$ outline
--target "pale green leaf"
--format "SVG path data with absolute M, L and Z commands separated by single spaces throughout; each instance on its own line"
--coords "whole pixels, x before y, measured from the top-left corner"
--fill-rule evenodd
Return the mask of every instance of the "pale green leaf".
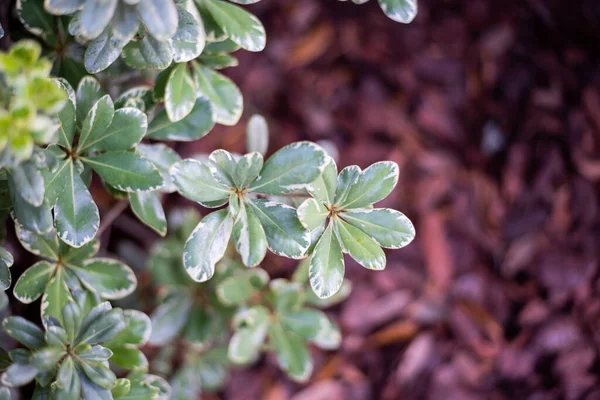
M 241 312 L 235 317 L 243 326 L 237 329 L 229 342 L 228 351 L 228 356 L 231 361 L 237 364 L 246 364 L 255 360 L 258 356 L 260 349 L 264 342 L 269 326 L 269 310 L 263 306 L 258 305 Z
M 156 192 L 131 192 L 129 196 L 130 205 L 132 210 L 139 220 L 152 229 L 160 235 L 165 237 L 167 230 L 167 223 L 165 214 L 159 197 Z
M 337 178 L 337 185 L 335 195 L 335 204 L 339 205 L 345 202 L 348 196 L 351 187 L 358 179 L 361 173 L 361 170 L 358 166 L 355 165 L 346 167 L 342 170 Z
M 327 160 L 324 150 L 316 144 L 309 142 L 296 142 L 282 148 L 271 156 L 266 162 L 260 174 L 248 189 L 253 192 L 276 195 L 286 194 L 306 188 L 312 182 L 319 177 Z
M 41 312 L 42 320 L 45 324 L 46 318 L 52 316 L 62 323 L 62 310 L 66 303 L 70 300 L 72 301 L 72 296 L 65 282 L 64 277 L 65 271 L 61 268 L 59 268 L 47 287 L 42 297 L 41 306 Z
M 27 269 L 18 279 L 13 290 L 14 295 L 21 303 L 29 304 L 38 299 L 42 295 L 54 273 L 56 266 L 46 261 L 40 261 Z
M 204 203 L 225 200 L 229 197 L 230 189 L 216 180 L 211 172 L 209 167 L 199 161 L 192 159 L 187 159 L 173 165 L 170 171 L 171 177 L 173 182 L 178 189 L 181 195 L 189 199 L 200 203 Z
M 415 237 L 415 229 L 411 221 L 405 215 L 398 211 L 386 208 L 378 208 L 380 209 L 354 210 L 350 210 L 339 215 L 348 223 L 358 228 L 364 232 L 381 246 L 386 248 L 395 249 L 401 248 L 409 244 Z
M 15 224 L 15 229 L 17 236 L 22 246 L 30 252 L 36 255 L 53 260 L 58 260 L 59 254 L 59 243 L 57 235 L 53 230 L 43 235 L 32 232 L 26 229 L 19 224 Z
M 239 120 L 242 114 L 243 108 L 243 97 L 238 87 L 227 77 L 221 74 L 194 62 L 194 77 L 198 93 L 196 95 L 207 97 L 213 105 L 215 122 L 224 125 L 235 125 Z
M 250 185 L 258 176 L 263 166 L 263 158 L 261 154 L 256 152 L 245 155 L 238 159 L 235 170 L 234 180 L 238 188 L 244 189 Z
M 196 88 L 194 80 L 189 72 L 187 63 L 180 63 L 172 69 L 168 79 L 165 91 L 165 108 L 168 116 L 171 121 L 176 122 L 181 120 L 187 116 L 192 110 L 195 104 L 196 96 Z
M 329 212 L 323 204 L 312 198 L 304 201 L 297 209 L 297 213 L 299 220 L 304 227 L 309 230 L 312 231 L 317 228 L 324 225 L 327 219 Z
M 267 152 L 269 141 L 269 128 L 266 119 L 261 115 L 255 114 L 251 116 L 248 122 L 246 132 L 246 147 L 248 152 L 256 152 L 260 153 L 264 156 Z
M 417 0 L 379 0 L 379 4 L 382 9 L 387 16 L 393 20 L 399 22 L 407 24 L 413 21 L 417 14 L 418 8 L 417 4 Z
M 194 230 L 186 242 L 183 255 L 184 265 L 191 278 L 198 282 L 203 282 L 211 278 L 214 273 L 215 265 L 224 255 L 232 232 L 233 224 L 232 218 L 228 214 L 227 210 L 219 210 L 204 217 Z
M 106 183 L 118 189 L 126 192 L 143 191 L 150 191 L 155 190 L 161 187 L 163 183 L 159 172 L 156 168 L 150 161 L 139 155 L 131 152 L 123 151 L 113 151 L 101 154 L 95 156 L 82 158 L 82 160 L 101 176 Z
M 312 182 L 308 189 L 315 199 L 320 203 L 328 205 L 333 205 L 335 201 L 335 196 L 337 185 L 337 167 L 333 158 L 327 156 L 327 160 L 323 172 L 316 180 Z
M 213 107 L 210 101 L 204 97 L 200 97 L 196 99 L 195 104 L 191 112 L 184 118 L 181 121 L 175 122 L 170 121 L 166 111 L 162 110 L 151 122 L 148 129 L 147 137 L 151 139 L 164 140 L 185 141 L 185 142 L 197 140 L 205 136 L 211 131 L 215 124 Z
M 106 130 L 94 136 L 90 136 L 85 147 L 79 146 L 80 152 L 86 148 L 98 151 L 105 151 L 128 150 L 132 148 L 139 143 L 146 134 L 148 126 L 147 117 L 142 111 L 132 107 L 124 107 L 115 111 L 112 121 Z
M 352 208 L 353 209 L 367 207 L 383 199 L 389 195 L 396 185 L 398 180 L 398 165 L 393 162 L 385 161 L 376 163 L 361 172 L 356 181 L 350 186 L 346 200 L 341 203 L 341 208 L 346 209 Z
M 13 167 L 10 170 L 15 189 L 17 190 L 22 198 L 34 207 L 40 207 L 44 200 L 44 189 L 45 191 L 44 181 L 38 167 L 32 162 L 27 161 Z
M 251 211 L 255 213 L 263 227 L 267 240 L 268 248 L 276 254 L 291 258 L 302 258 L 305 254 L 310 244 L 310 238 L 309 233 L 301 224 L 296 214 L 296 210 L 289 206 L 279 203 L 257 199 L 246 203 Z
M 257 265 L 264 259 L 267 248 L 267 239 L 263 228 L 259 219 L 251 208 L 248 208 L 242 200 L 233 228 L 233 238 L 237 250 L 241 257 L 244 264 L 249 267 L 253 267 Z
M 159 191 L 169 193 L 177 191 L 177 187 L 173 184 L 169 171 L 172 166 L 173 165 L 181 160 L 180 156 L 172 149 L 168 146 L 162 143 L 146 144 L 141 143 L 136 148 L 136 152 L 152 162 L 159 171 L 164 182 L 164 186 Z
M 384 270 L 386 263 L 386 259 L 385 254 L 379 245 L 361 230 L 335 217 L 334 222 L 334 228 L 336 233 L 342 244 L 343 251 L 347 253 L 355 260 L 365 268 L 376 270 Z
M 165 40 L 171 38 L 175 33 L 177 29 L 178 19 L 177 10 L 173 1 L 157 0 L 139 0 L 137 7 L 137 12 L 141 20 L 148 31 L 151 35 L 158 39 Z
M 285 331 L 279 323 L 273 323 L 269 325 L 269 335 L 270 343 L 275 350 L 280 367 L 294 380 L 301 383 L 308 381 L 313 370 L 313 364 L 307 347 L 301 337 L 290 331 Z
M 114 116 L 114 105 L 110 95 L 105 95 L 96 102 L 91 108 L 83 122 L 78 145 L 78 149 L 84 150 L 91 145 L 89 144 L 101 139 L 104 133 L 111 124 Z
M 226 2 L 218 0 L 203 3 L 214 19 L 224 32 L 228 35 L 229 39 L 236 43 L 246 50 L 256 52 L 261 51 L 265 48 L 266 42 L 266 35 L 265 30 L 259 19 L 242 8 Z
M 56 230 L 58 235 L 62 241 L 73 247 L 80 247 L 91 241 L 95 236 L 99 226 L 100 220 L 98 209 L 90 193 L 77 172 L 73 163 L 70 159 L 64 161 L 69 164 L 64 168 L 60 179 L 64 180 L 64 190 L 62 194 L 58 196 L 54 209 Z
M 125 297 L 133 292 L 137 284 L 137 280 L 135 275 L 131 268 L 121 262 L 107 258 L 96 258 L 85 261 L 80 265 L 68 265 L 88 289 L 107 299 L 119 299 Z
M 327 298 L 333 296 L 340 288 L 343 282 L 344 270 L 344 263 L 342 249 L 333 231 L 333 224 L 330 223 L 323 233 L 316 246 L 310 262 L 309 273 L 309 279 L 312 289 L 319 298 Z

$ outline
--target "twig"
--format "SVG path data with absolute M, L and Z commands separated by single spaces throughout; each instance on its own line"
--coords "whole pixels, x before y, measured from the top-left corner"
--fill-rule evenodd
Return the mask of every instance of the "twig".
M 98 230 L 97 234 L 98 238 L 116 219 L 126 208 L 130 201 L 123 199 L 117 203 L 107 212 L 105 217 L 101 220 L 100 226 Z

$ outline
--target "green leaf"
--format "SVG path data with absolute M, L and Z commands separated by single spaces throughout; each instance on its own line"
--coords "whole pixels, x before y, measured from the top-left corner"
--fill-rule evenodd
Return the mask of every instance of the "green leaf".
M 349 254 L 355 260 L 365 268 L 376 270 L 384 270 L 386 263 L 386 257 L 381 247 L 361 230 L 337 218 L 333 219 L 335 231 L 342 244 L 343 251 Z
M 115 111 L 112 122 L 104 132 L 89 138 L 88 142 L 85 147 L 86 148 L 98 151 L 105 151 L 128 150 L 132 148 L 139 143 L 146 134 L 148 126 L 146 114 L 136 108 L 130 107 L 124 107 Z M 80 146 L 79 150 L 81 151 L 85 148 Z
M 79 34 L 83 36 L 86 39 L 94 39 L 100 34 L 109 23 L 115 11 L 118 0 L 106 0 L 102 1 L 86 2 L 80 13 L 81 23 Z
M 256 199 L 246 203 L 256 215 L 263 227 L 266 236 L 269 249 L 276 254 L 291 258 L 299 258 L 303 257 L 310 244 L 310 239 L 309 232 L 303 227 L 299 221 L 294 208 L 283 204 L 264 200 Z
M 306 200 L 298 207 L 297 212 L 299 220 L 303 226 L 307 229 L 311 231 L 319 227 L 324 225 L 327 219 L 329 212 L 323 204 L 312 198 Z
M 238 159 L 235 170 L 234 179 L 238 188 L 242 189 L 248 187 L 257 177 L 263 167 L 263 158 L 260 153 L 254 152 L 245 155 Z
M 165 95 L 165 108 L 168 116 L 171 121 L 176 122 L 181 120 L 191 112 L 195 104 L 196 96 L 196 87 L 193 79 L 189 71 L 187 63 L 180 63 L 171 72 L 166 86 Z
M 63 91 L 68 94 L 68 100 L 61 111 L 57 114 L 59 123 L 58 136 L 58 144 L 70 150 L 72 149 L 72 144 L 75 133 L 76 121 L 76 111 L 75 107 L 76 97 L 75 93 L 69 83 L 61 79 L 58 81 Z
M 18 238 L 22 246 L 30 252 L 41 257 L 44 257 L 53 260 L 58 260 L 59 252 L 59 242 L 55 232 L 54 231 L 41 235 L 27 230 L 19 224 L 15 224 L 15 230 Z
M 61 357 L 65 354 L 65 350 L 63 347 L 53 346 L 47 346 L 43 348 L 32 353 L 31 358 L 31 363 L 41 370 L 46 371 L 52 369 L 60 361 Z
M 113 400 L 110 390 L 104 388 L 96 384 L 91 380 L 82 372 L 78 370 L 78 375 L 81 382 L 81 388 L 82 398 L 86 399 L 103 400 Z
M 83 122 L 78 147 L 79 151 L 83 151 L 89 147 L 91 143 L 100 140 L 103 136 L 104 133 L 111 124 L 114 117 L 114 105 L 110 95 L 105 95 L 96 102 L 91 108 Z
M 240 209 L 235 220 L 233 231 L 233 238 L 237 250 L 241 257 L 244 264 L 249 267 L 253 267 L 259 264 L 265 258 L 267 247 L 267 239 L 263 228 L 259 219 L 251 208 L 247 208 L 245 201 L 240 201 Z
M 155 346 L 162 346 L 169 343 L 179 334 L 190 317 L 189 312 L 192 305 L 191 299 L 185 293 L 173 292 L 156 308 L 151 316 L 151 322 L 152 330 L 149 343 Z
M 248 122 L 246 132 L 246 146 L 248 152 L 256 152 L 260 153 L 264 156 L 267 152 L 269 140 L 269 128 L 266 119 L 261 115 L 255 114 L 251 116 Z
M 308 189 L 315 199 L 320 203 L 328 205 L 333 205 L 335 201 L 335 196 L 337 185 L 337 167 L 333 158 L 327 156 L 327 160 L 323 172 L 316 180 L 312 182 Z
M 232 218 L 228 214 L 227 210 L 219 210 L 204 217 L 194 230 L 186 242 L 184 247 L 183 258 L 185 268 L 191 278 L 198 282 L 203 282 L 209 279 L 213 276 L 216 264 L 224 255 L 232 232 L 233 224 Z
M 110 66 L 119 56 L 127 41 L 114 35 L 113 31 L 111 29 L 107 28 L 96 38 L 89 43 L 84 55 L 84 63 L 86 70 L 90 73 L 95 74 L 104 70 Z
M 32 364 L 28 364 L 17 362 L 15 362 L 5 371 L 1 378 L 1 382 L 6 386 L 15 387 L 22 386 L 27 384 L 33 380 L 39 372 L 38 368 Z
M 399 22 L 407 24 L 413 21 L 417 14 L 418 7 L 417 4 L 417 0 L 379 0 L 379 4 L 382 9 L 387 16 L 393 20 Z
M 213 340 L 214 340 L 220 336 L 224 329 L 226 329 L 222 317 L 213 310 L 202 304 L 195 304 L 190 311 L 183 335 L 186 340 L 194 345 L 203 347 L 211 344 Z
M 46 261 L 40 261 L 27 269 L 19 278 L 13 290 L 14 296 L 21 302 L 25 304 L 29 304 L 35 301 L 41 296 L 48 285 L 56 268 L 56 266 Z
M 86 76 L 80 81 L 76 91 L 76 107 L 77 123 L 80 128 L 93 105 L 97 103 L 103 95 L 99 82 L 92 76 Z
M 238 122 L 242 114 L 243 108 L 243 97 L 238 87 L 228 78 L 221 74 L 194 62 L 194 76 L 199 97 L 204 96 L 208 98 L 214 107 L 214 118 L 216 123 L 233 126 Z
M 356 181 L 350 186 L 346 200 L 341 203 L 341 208 L 347 209 L 351 208 L 354 209 L 367 207 L 383 199 L 388 196 L 397 184 L 399 171 L 396 163 L 387 161 L 375 163 L 361 172 Z
M 42 1 L 38 0 L 18 0 L 16 7 L 18 17 L 21 22 L 29 32 L 42 38 L 46 43 L 52 47 L 56 45 L 57 41 L 56 37 L 57 25 L 54 17 L 46 12 Z
M 154 144 L 139 144 L 136 148 L 136 152 L 152 162 L 159 171 L 164 182 L 164 186 L 159 190 L 162 192 L 171 193 L 177 190 L 176 186 L 172 182 L 169 170 L 173 165 L 181 160 L 180 156 L 175 151 L 165 144 L 159 143 Z
M 256 52 L 264 50 L 266 43 L 266 35 L 264 27 L 256 17 L 239 7 L 223 1 L 217 0 L 204 3 L 211 15 L 224 32 L 228 35 L 229 39 L 236 43 L 246 50 Z
M 231 191 L 228 187 L 222 184 L 215 179 L 208 166 L 194 159 L 187 159 L 173 165 L 170 170 L 171 178 L 181 195 L 191 200 L 201 203 L 206 203 L 220 201 L 226 201 Z
M 113 398 L 117 399 L 121 399 L 123 398 L 130 392 L 131 388 L 131 384 L 129 380 L 125 378 L 119 378 L 116 382 L 114 387 L 111 390 L 111 391 Z
M 315 144 L 310 142 L 296 142 L 282 148 L 271 156 L 265 164 L 259 176 L 249 188 L 249 191 L 266 194 L 279 195 L 291 193 L 305 188 L 321 175 L 324 166 L 327 160 L 326 155 L 323 149 Z
M 137 154 L 125 151 L 113 151 L 90 157 L 82 158 L 82 160 L 101 176 L 104 181 L 120 190 L 127 192 L 140 191 L 148 191 L 155 190 L 161 187 L 163 183 L 159 172 L 150 161 Z
M 151 334 L 151 321 L 149 317 L 142 312 L 135 310 L 125 310 L 123 313 L 127 324 L 127 328 L 121 332 L 112 340 L 106 345 L 110 347 L 124 345 L 131 345 L 140 346 L 147 343 Z
M 250 299 L 255 293 L 266 285 L 269 279 L 268 275 L 263 269 L 255 268 L 250 270 L 246 270 L 239 274 L 225 279 L 219 283 L 216 289 L 217 296 L 221 302 L 226 305 L 238 305 L 243 303 Z
M 361 210 L 351 210 L 339 214 L 345 221 L 361 230 L 381 246 L 386 248 L 395 249 L 401 248 L 409 244 L 415 237 L 415 229 L 411 221 L 405 215 L 398 211 L 386 208 L 377 208 L 379 209 Z
M 335 350 L 339 348 L 341 343 L 342 338 L 341 333 L 339 327 L 332 322 L 326 315 L 322 314 L 321 324 L 319 331 L 315 337 L 310 340 L 318 347 L 325 350 Z
M 147 34 L 143 39 L 138 42 L 140 52 L 144 60 L 145 60 L 149 67 L 159 69 L 167 68 L 171 63 L 173 59 L 172 49 L 168 40 L 159 40 Z
M 209 156 L 209 161 L 208 165 L 214 178 L 222 184 L 228 187 L 236 187 L 235 179 L 237 162 L 231 153 L 221 149 L 219 149 L 212 152 Z
M 60 251 L 60 257 L 63 264 L 68 264 L 86 260 L 95 256 L 98 251 L 100 246 L 100 242 L 98 240 L 94 240 L 89 242 L 85 245 L 79 248 L 74 248 L 69 246 L 65 244 L 62 245 Z
M 330 223 L 323 233 L 316 246 L 310 262 L 309 273 L 309 279 L 312 289 L 319 298 L 328 298 L 335 294 L 340 288 L 343 282 L 344 270 L 344 261 L 341 247 L 333 231 L 333 224 Z
M 130 205 L 132 210 L 139 220 L 159 234 L 161 236 L 165 236 L 167 231 L 167 223 L 165 214 L 159 197 L 156 192 L 133 192 L 129 194 Z
M 301 383 L 307 381 L 312 373 L 313 369 L 312 361 L 308 350 L 301 337 L 290 331 L 285 331 L 279 323 L 273 323 L 269 325 L 269 336 L 271 345 L 274 347 L 280 367 L 294 380 Z
M 85 346 L 85 350 L 77 352 L 77 357 L 81 359 L 86 362 L 103 362 L 107 361 L 112 357 L 113 353 L 111 350 L 101 345 L 94 345 L 92 346 Z
M 241 314 L 236 315 L 236 320 L 238 320 L 244 325 L 235 332 L 230 341 L 228 349 L 228 356 L 231 361 L 237 364 L 246 364 L 255 361 L 258 357 L 260 349 L 264 342 L 270 324 L 269 315 L 269 311 L 263 306 L 258 305 L 241 312 Z
M 148 129 L 147 138 L 159 140 L 192 141 L 199 139 L 207 135 L 211 131 L 215 124 L 213 107 L 210 101 L 204 97 L 200 97 L 195 100 L 194 107 L 186 117 L 177 122 L 172 122 L 169 118 L 166 111 L 162 110 L 151 122 Z
M 19 193 L 22 198 L 34 207 L 40 207 L 44 200 L 44 181 L 38 167 L 32 162 L 24 162 L 11 168 L 10 172 L 12 176 L 12 180 L 15 188 Z
M 275 311 L 279 314 L 286 313 L 292 311 L 299 310 L 304 303 L 305 299 L 305 292 L 302 284 L 295 282 L 291 282 L 281 278 L 271 280 L 269 288 L 272 295 L 272 301 L 275 307 Z
M 125 321 L 123 313 L 121 309 L 112 309 L 109 302 L 104 302 L 93 308 L 84 319 L 76 339 L 76 345 L 87 344 L 91 345 L 105 342 L 114 338 L 116 335 L 127 327 L 127 322 Z
M 282 326 L 285 330 L 289 330 L 306 339 L 312 339 L 316 338 L 320 330 L 324 320 L 327 320 L 327 316 L 322 312 L 318 310 L 308 309 L 302 309 L 297 311 L 287 312 L 279 316 L 280 321 Z
M 86 376 L 94 383 L 99 386 L 106 389 L 111 389 L 114 384 L 116 380 L 116 376 L 110 369 L 108 366 L 101 363 L 96 363 L 78 362 L 79 369 L 83 371 Z
M 13 218 L 16 223 L 31 231 L 42 234 L 49 232 L 53 228 L 51 208 L 45 200 L 40 207 L 32 206 L 22 197 L 15 187 L 14 181 L 12 176 L 9 176 L 8 182 L 10 190 L 10 195 L 13 206 Z
M 121 346 L 117 347 L 112 347 L 113 355 L 110 360 L 110 362 L 121 368 L 128 370 L 132 370 L 137 368 L 144 369 L 148 369 L 148 361 L 144 354 L 139 350 L 135 348 L 126 346 Z
M 78 375 L 76 371 L 74 363 L 71 357 L 67 357 L 62 363 L 59 368 L 57 376 L 57 383 L 62 390 L 58 390 L 56 394 L 57 400 L 79 400 L 81 393 L 81 383 Z
M 137 6 L 137 12 L 139 17 L 150 34 L 158 39 L 165 40 L 170 38 L 176 33 L 178 21 L 177 10 L 172 1 L 158 0 L 140 0 Z
M 74 342 L 76 335 L 79 331 L 82 321 L 81 313 L 82 311 L 76 303 L 73 301 L 65 304 L 62 310 L 62 320 L 68 339 L 70 343 Z
M 65 282 L 64 272 L 63 268 L 59 268 L 47 287 L 42 298 L 41 307 L 41 311 L 42 321 L 46 324 L 46 318 L 53 317 L 62 323 L 62 312 L 63 308 L 72 297 L 68 287 Z
M 0 291 L 5 291 L 10 287 L 12 280 L 9 268 L 4 261 L 0 261 Z M 3 293 L 0 299 L 0 312 L 5 308 L 4 300 L 5 298 Z
M 126 265 L 118 261 L 107 258 L 96 258 L 85 261 L 80 265 L 68 265 L 88 289 L 107 299 L 119 299 L 131 294 L 137 285 L 137 280 L 133 271 Z
M 349 191 L 352 186 L 358 179 L 361 173 L 361 169 L 357 166 L 353 165 L 345 168 L 341 171 L 337 179 L 337 185 L 334 204 L 339 205 L 345 202 L 348 196 Z
M 54 209 L 56 230 L 58 235 L 62 241 L 73 247 L 80 247 L 91 241 L 95 236 L 99 226 L 100 220 L 98 209 L 90 193 L 77 172 L 71 158 L 64 161 L 67 164 L 66 168 L 61 169 L 61 175 L 58 179 L 62 179 L 64 187 L 63 193 L 58 196 Z
M 15 316 L 10 316 L 3 320 L 2 325 L 7 334 L 20 343 L 32 350 L 42 348 L 45 344 L 43 331 L 36 325 L 21 317 Z

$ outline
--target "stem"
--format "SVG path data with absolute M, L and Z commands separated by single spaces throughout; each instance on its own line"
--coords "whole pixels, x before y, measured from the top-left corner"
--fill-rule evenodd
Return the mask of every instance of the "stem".
M 116 219 L 126 208 L 130 201 L 123 199 L 117 203 L 108 211 L 106 215 L 102 220 L 99 228 L 97 232 L 98 238 Z

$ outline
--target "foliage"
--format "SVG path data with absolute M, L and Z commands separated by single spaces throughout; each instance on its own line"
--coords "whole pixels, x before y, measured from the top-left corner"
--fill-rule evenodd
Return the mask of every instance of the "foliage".
M 247 130 L 247 154 L 235 154 L 221 149 L 184 159 L 167 144 L 194 141 L 206 136 L 216 124 L 235 125 L 243 114 L 243 99 L 240 90 L 220 70 L 238 65 L 236 50 L 262 51 L 267 43 L 262 23 L 244 7 L 259 0 L 17 0 L 14 12 L 20 21 L 0 29 L 13 46 L 0 54 L 0 219 L 11 222 L 21 246 L 41 259 L 12 278 L 13 246 L 0 247 L 0 311 L 10 312 L 8 290 L 17 301 L 29 305 L 39 300 L 41 327 L 17 315 L 4 318 L 3 328 L 21 347 L 8 342 L 0 355 L 0 399 L 10 399 L 11 388 L 35 383 L 34 399 L 188 399 L 223 386 L 230 367 L 256 362 L 264 352 L 272 352 L 280 368 L 294 381 L 306 382 L 313 368 L 309 345 L 332 351 L 340 345 L 341 330 L 322 309 L 344 300 L 350 293 L 351 283 L 344 279 L 344 252 L 368 269 L 382 270 L 386 262 L 382 248 L 400 249 L 416 236 L 410 220 L 397 210 L 372 207 L 391 193 L 398 181 L 398 166 L 392 162 L 378 162 L 363 170 L 354 165 L 338 171 L 334 159 L 320 146 L 310 142 L 290 143 L 267 157 L 269 131 L 266 118 L 256 115 L 249 119 Z M 127 203 L 138 220 L 164 238 L 152 246 L 146 267 L 129 266 L 100 252 L 100 233 L 112 222 L 108 215 Z M 400 22 L 410 22 L 416 14 L 416 0 L 378 0 L 386 15 Z M 278 256 L 301 260 L 291 278 L 270 279 L 268 250 Z M 167 218 L 161 202 L 165 194 L 177 193 L 211 211 L 201 218 L 194 209 L 174 209 Z M 102 190 L 91 181 L 100 182 L 107 196 L 117 200 L 115 209 L 102 215 L 94 197 Z M 139 294 L 147 289 L 160 295 L 147 307 Z M 157 347 L 149 363 L 143 348 Z M 129 309 L 113 308 L 110 301 L 128 305 Z M 138 274 L 149 275 L 138 288 Z M 136 310 L 152 308 L 150 316 Z

